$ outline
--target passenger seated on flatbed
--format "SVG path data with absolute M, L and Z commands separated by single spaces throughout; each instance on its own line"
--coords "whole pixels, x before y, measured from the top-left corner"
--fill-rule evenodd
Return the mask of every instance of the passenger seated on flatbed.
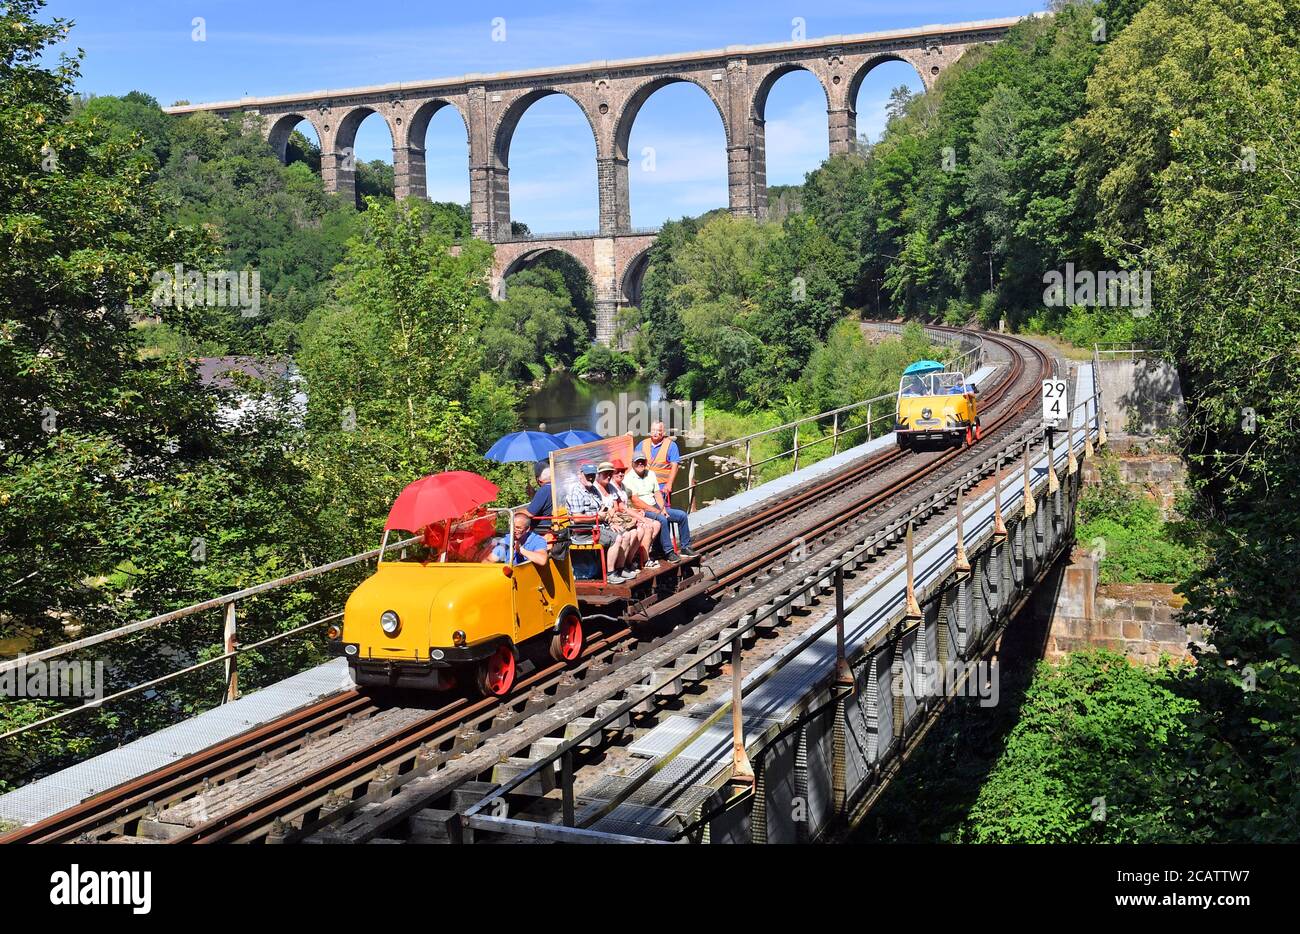
M 639 526 L 637 515 L 628 507 L 626 496 L 614 483 L 615 466 L 609 461 L 599 464 L 595 487 L 602 500 L 602 504 L 609 514 L 608 523 L 618 536 L 617 545 L 623 552 L 624 560 L 617 566 L 624 580 L 630 580 L 639 576 L 640 568 L 637 557 L 641 548 L 643 533 Z
M 680 561 L 679 551 L 674 549 L 670 524 L 676 526 L 681 555 L 694 556 L 695 552 L 690 548 L 690 535 L 688 515 L 684 510 L 670 506 L 654 472 L 648 469 L 648 459 L 645 454 L 638 452 L 633 456 L 633 474 L 624 477 L 623 482 L 634 506 L 645 511 L 646 515 L 660 523 L 660 544 L 666 558 L 673 565 Z
M 574 517 L 573 526 L 579 530 L 590 529 L 593 523 L 599 522 L 599 543 L 604 554 L 606 578 L 608 583 L 622 583 L 626 579 L 618 570 L 627 557 L 619 535 L 608 525 L 609 511 L 605 508 L 595 484 L 597 470 L 595 464 L 585 463 L 580 466 L 578 480 L 566 496 L 566 508 L 570 516 Z M 580 542 L 585 539 L 581 536 L 574 536 L 574 542 Z
M 640 534 L 637 555 L 641 568 L 654 569 L 659 567 L 659 562 L 651 558 L 651 549 L 659 533 L 661 524 L 657 519 L 649 517 L 644 509 L 633 503 L 631 495 L 625 485 L 625 477 L 627 473 L 627 467 L 620 458 L 611 462 L 613 470 L 610 488 L 618 497 L 622 509 L 636 517 L 638 530 Z
M 545 567 L 549 559 L 547 542 L 539 535 L 531 531 L 531 517 L 523 512 L 516 512 L 511 520 L 514 539 L 514 565 L 522 564 L 528 560 L 541 567 Z M 491 551 L 490 561 L 504 564 L 509 558 L 509 541 L 502 538 Z
M 534 530 L 543 533 L 548 532 L 551 527 L 551 517 L 554 511 L 553 504 L 553 492 L 550 468 L 546 466 L 541 468 L 538 474 L 539 487 L 526 508 L 531 517 Z

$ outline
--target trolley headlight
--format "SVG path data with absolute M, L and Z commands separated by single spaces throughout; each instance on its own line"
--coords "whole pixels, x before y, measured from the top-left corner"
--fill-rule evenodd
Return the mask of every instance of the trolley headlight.
M 385 633 L 390 636 L 396 635 L 400 627 L 400 620 L 397 613 L 391 610 L 387 610 L 382 613 L 380 619 L 381 627 Z
M 439 648 L 432 648 L 430 654 L 431 659 L 436 660 L 440 660 L 444 658 L 445 654 L 443 650 Z
M 358 646 L 355 644 L 347 644 L 344 648 L 345 654 L 352 656 L 356 656 L 358 653 Z
M 921 415 L 923 419 L 929 419 L 932 415 L 932 411 L 930 407 L 926 407 L 922 409 Z
M 452 635 L 453 644 L 457 647 L 463 647 L 466 643 L 466 633 L 462 630 L 455 630 Z
M 342 629 L 340 625 L 336 623 L 329 625 L 326 631 L 327 638 L 333 641 L 337 641 L 342 636 Z

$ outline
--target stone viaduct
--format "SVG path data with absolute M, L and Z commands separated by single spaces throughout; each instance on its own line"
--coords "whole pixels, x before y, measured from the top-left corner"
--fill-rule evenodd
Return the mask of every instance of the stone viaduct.
M 729 208 L 733 214 L 761 218 L 767 214 L 764 114 L 767 97 L 776 80 L 793 70 L 807 70 L 817 78 L 826 96 L 830 153 L 845 153 L 857 144 L 855 100 L 862 79 L 884 61 L 905 61 L 915 68 L 927 88 L 971 46 L 999 40 L 1018 19 L 1010 18 L 649 57 L 549 68 L 363 87 L 168 108 L 169 114 L 210 111 L 226 116 L 242 113 L 261 115 L 269 145 L 284 158 L 290 133 L 304 119 L 314 127 L 321 145 L 323 180 L 328 191 L 354 194 L 353 144 L 359 124 L 372 113 L 381 114 L 392 136 L 396 197 L 425 197 L 425 132 L 433 114 L 450 106 L 463 118 L 468 136 L 472 233 L 497 245 L 493 293 L 502 296 L 505 277 L 550 249 L 569 253 L 584 265 L 593 282 L 597 312 L 597 340 L 609 342 L 617 308 L 639 301 L 640 279 L 655 232 L 631 230 L 627 151 L 636 114 L 654 92 L 670 83 L 691 82 L 703 90 L 718 110 L 728 148 Z M 521 118 L 533 102 L 560 93 L 575 101 L 588 120 L 595 142 L 599 196 L 599 231 L 523 238 L 512 235 L 509 178 L 510 141 Z

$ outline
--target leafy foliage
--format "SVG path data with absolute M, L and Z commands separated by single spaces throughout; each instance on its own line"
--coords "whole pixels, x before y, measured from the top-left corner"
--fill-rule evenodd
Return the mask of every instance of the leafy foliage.
M 1187 522 L 1166 522 L 1156 504 L 1124 484 L 1114 458 L 1103 455 L 1099 460 L 1101 483 L 1084 488 L 1079 501 L 1076 537 L 1079 544 L 1100 554 L 1100 578 L 1103 583 L 1179 582 L 1204 563 L 1205 557 Z
M 263 414 L 231 426 L 218 419 L 223 394 L 199 385 L 191 360 L 179 354 L 144 355 L 133 322 L 141 309 L 157 311 L 170 329 L 193 340 L 211 332 L 210 308 L 149 308 L 151 276 L 178 263 L 203 271 L 220 262 L 220 247 L 208 231 L 184 220 L 154 180 L 158 147 L 103 120 L 110 103 L 85 106 L 74 116 L 70 103 L 78 60 L 64 57 L 48 68 L 43 55 L 65 34 L 63 22 L 39 23 L 36 2 L 8 3 L 0 20 L 0 274 L 4 295 L 0 334 L 0 574 L 0 636 L 18 636 L 31 649 L 64 642 L 72 632 L 87 634 L 276 576 L 313 550 L 314 516 L 297 491 L 304 482 L 285 393 L 271 393 Z M 120 740 L 218 693 L 208 676 L 99 715 L 100 725 L 115 725 Z M 105 738 L 88 739 L 95 718 L 81 718 L 7 746 L 5 767 L 34 768 L 46 754 L 85 755 Z M 157 675 L 169 664 L 154 635 L 117 643 L 102 687 L 107 691 Z M 167 651 L 192 659 L 214 650 L 221 622 L 208 617 L 168 631 Z M 300 599 L 272 615 L 251 608 L 245 632 L 249 640 L 306 622 L 311 601 Z M 34 720 L 58 707 L 56 700 L 30 700 L 0 707 L 0 725 Z M 121 108 L 135 120 L 148 110 L 140 100 Z M 310 657 L 319 648 L 299 641 L 297 653 Z M 250 658 L 251 683 L 262 674 Z M 196 561 L 195 541 L 205 543 Z
M 721 404 L 745 403 L 760 406 L 776 402 L 799 376 L 812 351 L 842 316 L 847 264 L 841 250 L 811 216 L 792 212 L 780 223 L 762 223 L 722 214 L 666 227 L 652 253 L 643 288 L 642 316 L 649 331 L 650 357 L 685 396 L 711 399 Z
M 596 381 L 620 382 L 630 378 L 635 374 L 636 367 L 635 362 L 629 354 L 598 344 L 590 347 L 573 362 L 574 370 L 585 378 Z
M 1167 842 L 1186 839 L 1195 815 L 1181 782 L 1180 765 L 1189 741 L 1185 718 L 1196 710 L 1196 704 L 1182 695 L 1181 684 L 1188 676 L 1187 666 L 1138 666 L 1111 652 L 1076 652 L 1058 666 L 1042 664 L 1030 685 L 1007 744 L 960 828 L 961 840 L 978 843 Z
M 1210 561 L 1184 584 L 1186 619 L 1210 631 L 1215 651 L 1199 654 L 1195 686 L 1203 711 L 1194 732 L 1203 749 L 1204 817 L 1221 839 L 1296 840 L 1298 794 L 1294 777 L 1300 757 L 1300 653 L 1295 635 L 1300 606 L 1291 580 L 1300 539 L 1300 482 L 1296 427 L 1300 422 L 1300 314 L 1295 285 L 1300 199 L 1297 83 L 1300 79 L 1300 9 L 1280 0 L 1247 0 L 1229 7 L 1206 0 L 1150 0 L 1109 48 L 1087 88 L 1088 110 L 1070 133 L 1084 183 L 1096 191 L 1095 240 L 1111 252 L 1136 249 L 1155 272 L 1155 306 L 1147 324 L 1177 365 L 1188 410 L 1181 438 L 1204 514 Z
M 484 370 L 481 347 L 491 246 L 473 240 L 452 255 L 451 240 L 465 231 L 463 208 L 370 198 L 362 213 L 326 194 L 305 161 L 281 166 L 252 125 L 199 115 L 172 121 L 142 94 L 75 104 L 76 59 L 46 64 L 66 26 L 38 21 L 38 1 L 8 3 L 0 20 L 0 303 L 0 639 L 18 650 L 41 648 L 312 567 L 374 545 L 376 528 L 403 483 L 452 465 L 480 470 L 500 480 L 505 498 L 522 499 L 524 478 L 515 468 L 489 467 L 477 453 L 516 424 L 515 384 Z M 6 742 L 0 762 L 5 781 L 14 782 L 168 724 L 220 700 L 224 683 L 218 664 L 106 708 Z M 212 611 L 114 642 L 73 659 L 104 664 L 105 693 L 220 655 L 221 617 Z M 336 610 L 365 569 L 360 566 L 239 603 L 239 639 L 245 645 L 301 627 Z M 227 307 L 151 305 L 153 277 L 180 264 L 191 270 L 260 267 L 267 296 L 261 318 L 244 319 Z M 192 356 L 197 347 L 246 350 L 296 346 L 302 327 L 301 384 L 280 378 L 200 385 Z M 251 689 L 323 660 L 323 643 L 308 634 L 240 655 L 240 686 Z M 0 704 L 0 731 L 50 715 L 64 702 L 40 697 Z M 301 388 L 310 400 L 304 417 L 294 396 Z
M 485 362 L 492 370 L 512 380 L 527 382 L 545 375 L 552 367 L 572 364 L 575 349 L 586 342 L 586 326 L 576 313 L 562 274 L 553 269 L 533 268 L 510 277 L 507 297 L 493 305 L 481 335 Z

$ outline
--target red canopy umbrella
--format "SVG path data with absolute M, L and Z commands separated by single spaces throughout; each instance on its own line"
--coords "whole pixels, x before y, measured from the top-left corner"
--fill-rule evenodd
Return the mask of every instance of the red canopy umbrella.
M 498 492 L 498 486 L 485 478 L 469 471 L 452 471 L 424 477 L 410 484 L 401 492 L 390 510 L 385 526 L 386 530 L 399 529 L 416 531 L 434 522 L 460 517 L 473 508 L 492 501 Z

